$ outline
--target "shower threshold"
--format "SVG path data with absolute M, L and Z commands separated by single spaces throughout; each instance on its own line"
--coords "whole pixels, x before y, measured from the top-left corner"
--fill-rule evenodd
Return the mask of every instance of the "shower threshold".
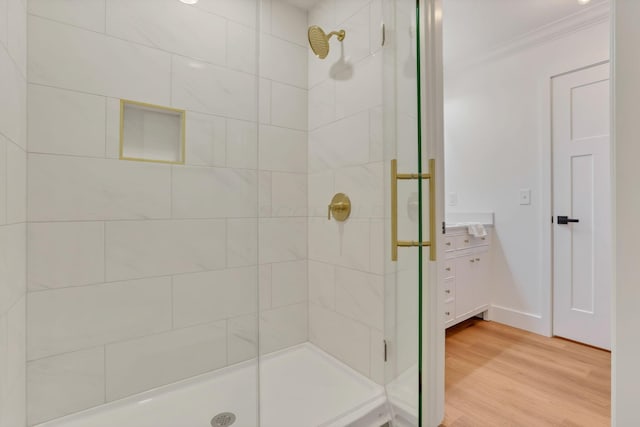
M 378 427 L 389 421 L 387 403 L 384 388 L 365 377 L 310 343 L 306 343 L 262 357 L 260 365 L 260 427 Z M 216 414 L 233 413 L 236 419 L 232 427 L 256 427 L 258 418 L 256 389 L 257 367 L 256 361 L 252 360 L 163 387 L 42 424 L 37 427 L 208 427 Z

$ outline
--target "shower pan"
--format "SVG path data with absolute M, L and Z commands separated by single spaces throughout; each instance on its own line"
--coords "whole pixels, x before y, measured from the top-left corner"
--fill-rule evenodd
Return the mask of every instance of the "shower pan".
M 90 2 L 78 9 L 75 1 L 28 1 L 28 179 L 26 313 L 26 425 L 45 427 L 259 427 L 340 427 L 419 426 L 424 415 L 421 404 L 422 290 L 430 263 L 428 246 L 435 229 L 429 226 L 429 179 L 436 178 L 421 140 L 419 81 L 421 9 L 415 0 L 283 0 L 183 1 L 110 0 Z

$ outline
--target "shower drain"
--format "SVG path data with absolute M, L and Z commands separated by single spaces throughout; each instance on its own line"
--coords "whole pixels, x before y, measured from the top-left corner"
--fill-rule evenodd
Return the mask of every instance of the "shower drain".
M 236 421 L 236 417 L 233 413 L 225 412 L 226 413 L 221 413 L 215 416 L 211 421 L 211 427 L 227 427 L 232 425 Z

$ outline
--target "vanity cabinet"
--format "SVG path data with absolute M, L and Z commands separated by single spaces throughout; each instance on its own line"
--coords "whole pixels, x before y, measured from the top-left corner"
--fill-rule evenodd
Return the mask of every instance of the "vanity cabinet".
M 490 298 L 490 273 L 489 268 L 490 258 L 491 228 L 487 228 L 487 237 L 474 237 L 468 234 L 465 227 L 448 229 L 444 242 L 446 257 L 442 265 L 441 294 L 443 298 L 443 311 L 445 318 L 445 327 L 449 327 L 483 312 L 489 308 Z

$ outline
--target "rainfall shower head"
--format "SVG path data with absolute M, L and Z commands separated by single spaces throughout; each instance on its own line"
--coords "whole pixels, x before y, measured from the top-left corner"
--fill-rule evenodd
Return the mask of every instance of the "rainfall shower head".
M 328 55 L 330 48 L 329 41 L 332 36 L 336 35 L 339 41 L 343 41 L 345 37 L 346 33 L 344 30 L 334 31 L 327 35 L 321 27 L 315 25 L 308 28 L 308 38 L 312 50 L 317 57 L 324 60 Z

